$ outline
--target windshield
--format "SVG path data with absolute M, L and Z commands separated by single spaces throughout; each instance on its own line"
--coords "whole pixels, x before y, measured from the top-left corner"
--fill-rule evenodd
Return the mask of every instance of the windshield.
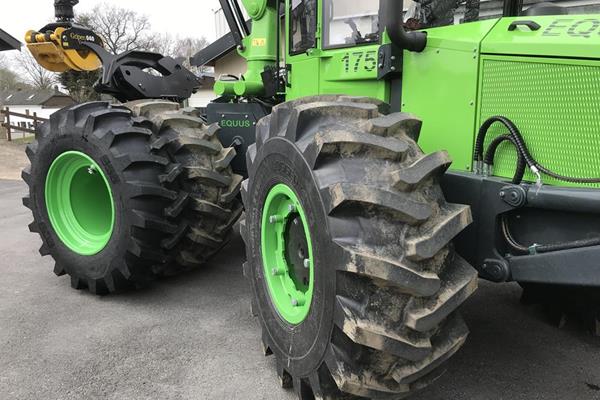
M 324 47 L 349 46 L 360 44 L 377 43 L 379 39 L 379 0 L 324 0 L 323 6 L 324 18 Z
M 498 0 L 408 0 L 404 2 L 405 8 L 404 20 L 406 29 L 411 30 L 459 24 L 488 19 L 502 17 L 505 2 Z M 574 14 L 585 14 L 600 13 L 600 0 L 563 0 L 559 1 L 537 0 L 523 0 L 520 15 L 528 16 Z
M 574 15 L 579 14 L 600 14 L 600 0 L 565 0 L 559 1 L 537 0 L 524 0 L 523 3 L 521 15 L 555 15 L 570 14 Z

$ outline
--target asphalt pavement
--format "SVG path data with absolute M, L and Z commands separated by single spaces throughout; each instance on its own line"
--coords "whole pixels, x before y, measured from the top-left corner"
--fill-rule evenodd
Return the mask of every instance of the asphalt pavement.
M 242 276 L 243 246 L 238 236 L 208 267 L 184 275 L 160 281 L 146 289 L 122 295 L 99 297 L 71 289 L 68 277 L 57 278 L 52 272 L 53 264 L 50 257 L 41 258 L 37 251 L 41 243 L 37 236 L 28 232 L 31 213 L 20 204 L 26 187 L 19 181 L 0 181 L 0 400 L 109 399 L 117 400 L 166 399 L 250 399 L 281 400 L 294 399 L 292 393 L 279 388 L 272 358 L 261 354 L 258 324 L 249 312 L 250 292 Z M 448 372 L 431 387 L 411 399 L 416 400 L 517 400 L 521 399 L 568 400 L 600 399 L 600 338 L 592 337 L 574 322 L 560 330 L 544 321 L 542 312 L 537 307 L 525 307 L 519 304 L 520 288 L 515 284 L 498 285 L 482 282 L 479 291 L 465 305 L 463 313 L 472 331 L 468 342 L 448 365 Z

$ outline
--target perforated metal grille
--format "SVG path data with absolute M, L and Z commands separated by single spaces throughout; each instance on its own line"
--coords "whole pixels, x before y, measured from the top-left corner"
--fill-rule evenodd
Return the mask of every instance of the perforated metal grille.
M 600 177 L 600 64 L 573 65 L 579 61 L 572 61 L 570 65 L 560 60 L 538 59 L 512 59 L 507 56 L 506 60 L 497 59 L 487 59 L 483 60 L 480 112 L 480 124 L 493 115 L 503 115 L 514 121 L 522 133 L 532 154 L 541 164 L 562 175 L 580 177 Z M 494 175 L 505 177 L 513 177 L 516 164 L 516 153 L 511 144 L 504 144 L 499 149 L 495 160 Z M 505 128 L 495 125 L 490 129 L 485 146 L 498 135 L 506 132 Z M 544 176 L 544 183 L 565 186 L 584 186 L 568 184 Z M 532 174 L 528 173 L 524 179 L 531 181 L 535 180 Z

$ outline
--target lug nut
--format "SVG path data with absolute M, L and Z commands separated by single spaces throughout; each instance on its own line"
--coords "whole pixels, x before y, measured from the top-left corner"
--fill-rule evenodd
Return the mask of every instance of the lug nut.
M 296 211 L 296 206 L 292 204 L 289 204 L 288 206 L 288 210 L 291 214 L 292 213 Z
M 292 298 L 291 303 L 293 307 L 297 307 L 299 304 L 297 299 L 293 299 Z
M 308 259 L 304 259 L 303 264 L 304 268 L 305 268 L 309 269 L 311 264 L 309 259 L 307 258 Z

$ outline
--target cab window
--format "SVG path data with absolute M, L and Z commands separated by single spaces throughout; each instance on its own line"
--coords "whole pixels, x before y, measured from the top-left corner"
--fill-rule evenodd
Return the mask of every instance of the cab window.
M 294 55 L 305 52 L 310 49 L 316 47 L 317 8 L 317 0 L 290 0 L 290 32 L 289 36 L 290 40 L 290 54 Z
M 324 25 L 324 39 L 323 43 L 325 48 L 352 46 L 379 42 L 379 10 L 380 2 L 376 0 L 323 0 Z
M 563 0 L 559 1 L 537 0 L 532 0 L 523 2 L 521 14 L 526 16 L 547 15 L 565 15 L 600 14 L 600 1 L 596 0 Z
M 492 18 L 498 18 L 502 16 L 503 9 L 502 2 L 497 1 L 483 0 L 408 0 L 404 2 L 405 8 L 405 26 L 407 30 L 412 30 L 437 27 L 472 22 Z

